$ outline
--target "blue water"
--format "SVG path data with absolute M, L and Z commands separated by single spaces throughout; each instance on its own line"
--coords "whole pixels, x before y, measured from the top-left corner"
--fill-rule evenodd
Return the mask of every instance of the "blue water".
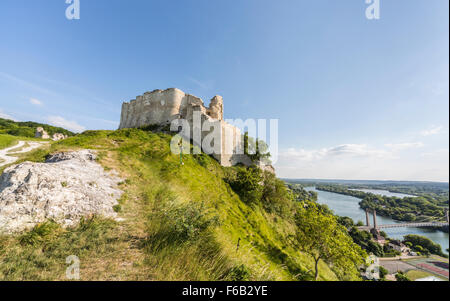
M 318 202 L 321 204 L 326 204 L 336 215 L 349 217 L 353 219 L 355 223 L 361 220 L 365 225 L 365 212 L 359 206 L 360 199 L 350 196 L 318 190 L 313 187 L 307 187 L 306 190 L 310 191 L 314 191 L 318 193 Z M 391 228 L 382 230 L 387 233 L 390 238 L 401 239 L 406 235 L 411 234 L 415 234 L 427 237 L 436 243 L 441 245 L 443 252 L 447 253 L 446 250 L 449 246 L 449 234 L 441 231 L 437 231 L 426 228 Z M 378 225 L 400 223 L 402 223 L 387 217 L 377 216 L 377 221 Z M 372 215 L 370 215 L 371 220 L 370 221 L 371 225 L 373 225 Z
M 367 193 L 371 193 L 376 195 L 380 195 L 390 197 L 396 197 L 400 198 L 409 197 L 416 197 L 413 195 L 411 195 L 400 193 L 391 192 L 386 190 L 370 189 L 349 189 L 349 190 L 366 192 Z

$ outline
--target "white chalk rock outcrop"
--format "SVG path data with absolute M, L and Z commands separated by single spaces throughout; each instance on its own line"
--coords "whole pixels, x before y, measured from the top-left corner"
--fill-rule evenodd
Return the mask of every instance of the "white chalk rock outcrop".
M 35 138 L 50 139 L 50 137 L 48 133 L 43 129 L 45 128 L 39 127 L 36 130 L 35 134 Z
M 21 231 L 32 227 L 38 223 L 51 219 L 65 226 L 72 226 L 77 224 L 82 217 L 94 214 L 112 218 L 116 218 L 116 214 L 113 209 L 122 193 L 117 186 L 119 178 L 104 171 L 101 165 L 95 161 L 96 155 L 94 151 L 88 150 L 74 152 L 53 154 L 45 163 L 37 163 L 27 162 L 7 168 L 0 178 L 0 233 L 11 233 Z
M 53 133 L 52 139 L 53 141 L 57 141 L 62 140 L 68 138 L 68 136 L 60 133 L 55 133 L 54 135 Z

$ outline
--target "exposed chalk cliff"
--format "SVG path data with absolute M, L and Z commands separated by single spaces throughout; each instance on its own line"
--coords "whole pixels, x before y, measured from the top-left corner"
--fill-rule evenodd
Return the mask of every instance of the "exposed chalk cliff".
M 95 160 L 96 156 L 95 152 L 90 150 L 84 150 L 76 152 L 59 153 L 52 156 L 44 163 L 37 163 L 27 162 L 7 168 L 0 178 L 0 233 L 10 233 L 24 230 L 51 218 L 64 226 L 74 226 L 82 217 L 94 214 L 113 218 L 117 217 L 112 207 L 118 204 L 117 199 L 123 194 L 117 187 L 119 178 L 106 172 Z

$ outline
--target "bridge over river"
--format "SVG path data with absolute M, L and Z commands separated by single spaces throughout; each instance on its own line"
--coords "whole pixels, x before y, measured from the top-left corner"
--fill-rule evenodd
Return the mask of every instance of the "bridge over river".
M 446 211 L 446 218 L 447 222 L 422 222 L 404 223 L 392 224 L 378 225 L 377 223 L 376 216 L 376 212 L 377 211 L 373 210 L 373 221 L 374 225 L 372 226 L 370 225 L 369 216 L 369 212 L 366 208 L 366 226 L 361 226 L 357 229 L 362 230 L 369 231 L 373 229 L 378 231 L 381 229 L 394 228 L 415 227 L 415 228 L 422 227 L 447 227 L 449 226 L 449 222 L 448 211 Z

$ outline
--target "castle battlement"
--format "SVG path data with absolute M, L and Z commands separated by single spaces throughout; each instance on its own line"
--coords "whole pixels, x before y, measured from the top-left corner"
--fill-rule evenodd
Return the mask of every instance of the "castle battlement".
M 194 126 L 194 112 L 200 112 L 201 125 L 206 121 L 218 127 L 220 132 L 214 143 L 218 143 L 220 151 L 212 155 L 224 166 L 230 166 L 240 163 L 247 165 L 253 164 L 247 156 L 243 155 L 242 136 L 240 129 L 224 121 L 223 114 L 223 98 L 217 95 L 212 98 L 208 107 L 205 106 L 202 99 L 184 92 L 176 88 L 171 88 L 164 90 L 154 90 L 143 94 L 128 102 L 124 102 L 122 106 L 121 120 L 119 128 L 138 128 L 151 125 L 170 125 L 174 120 L 181 119 L 187 120 L 191 128 L 191 137 L 193 137 Z M 206 136 L 211 132 L 200 129 L 202 138 Z

